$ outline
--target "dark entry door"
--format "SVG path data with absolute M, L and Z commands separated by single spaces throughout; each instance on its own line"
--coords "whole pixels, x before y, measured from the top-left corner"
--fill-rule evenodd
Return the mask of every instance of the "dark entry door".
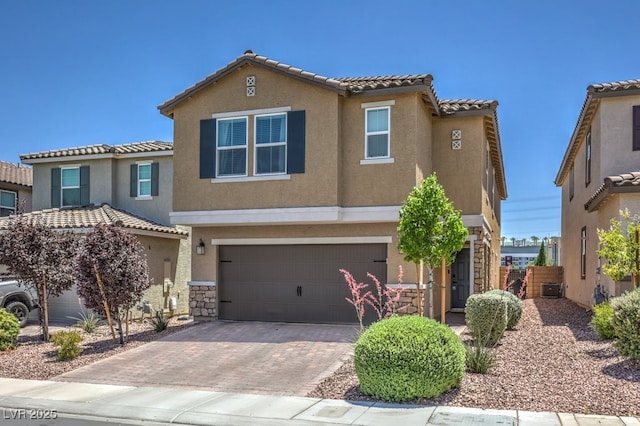
M 451 303 L 452 308 L 464 308 L 470 291 L 470 279 L 469 275 L 470 263 L 470 249 L 464 248 L 457 254 L 456 259 L 451 268 L 452 272 Z
M 337 323 L 349 323 L 358 322 L 354 307 L 345 300 L 351 293 L 339 269 L 343 268 L 351 272 L 358 281 L 370 283 L 370 290 L 374 286 L 366 276 L 367 272 L 374 274 L 382 283 L 386 283 L 386 270 L 387 244 L 337 244 L 330 245 L 224 246 L 220 247 L 219 284 L 219 315 L 220 319 L 295 322 Z

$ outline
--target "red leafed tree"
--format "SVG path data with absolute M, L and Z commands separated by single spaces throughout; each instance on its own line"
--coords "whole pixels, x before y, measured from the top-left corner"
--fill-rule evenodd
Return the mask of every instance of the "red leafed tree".
M 42 340 L 49 341 L 48 308 L 47 297 L 56 297 L 73 286 L 77 239 L 73 234 L 58 232 L 36 221 L 30 221 L 24 216 L 19 215 L 10 221 L 5 232 L 0 234 L 0 262 L 8 267 L 9 273 L 25 285 L 33 289 L 37 295 L 40 308 L 39 313 L 40 322 L 42 329 Z
M 127 337 L 123 330 L 122 324 L 127 317 L 130 310 L 142 299 L 144 291 L 150 287 L 152 280 L 149 275 L 147 260 L 143 248 L 135 236 L 118 226 L 112 225 L 98 225 L 81 242 L 77 259 L 76 278 L 78 286 L 78 293 L 85 301 L 86 306 L 107 317 L 111 326 L 114 319 L 117 323 L 119 331 L 120 343 L 125 345 Z M 112 333 L 115 340 L 115 335 L 112 328 Z

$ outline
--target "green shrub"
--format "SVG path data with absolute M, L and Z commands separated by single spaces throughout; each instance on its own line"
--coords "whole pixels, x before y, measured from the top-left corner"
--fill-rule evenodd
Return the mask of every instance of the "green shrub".
M 519 322 L 522 316 L 524 304 L 520 298 L 514 294 L 508 291 L 500 290 L 491 290 L 486 293 L 501 295 L 505 300 L 507 304 L 507 313 L 508 317 L 507 324 L 507 329 L 513 329 Z
M 20 330 L 19 321 L 14 315 L 8 312 L 4 308 L 0 308 L 0 351 L 2 351 L 15 347 Z
M 469 372 L 484 374 L 491 368 L 493 367 L 495 361 L 495 357 L 491 349 L 481 345 L 473 344 L 465 344 L 466 356 L 466 367 Z
M 506 298 L 501 295 L 495 294 L 484 293 L 482 294 L 475 294 L 468 297 L 465 309 L 465 320 L 470 333 L 474 339 L 476 344 L 487 346 L 495 346 L 504 334 L 508 321 L 508 311 Z
M 165 330 L 168 328 L 169 320 L 165 318 L 162 311 L 158 310 L 156 313 L 155 318 L 152 319 L 152 323 L 156 332 L 160 332 Z
M 604 302 L 593 306 L 593 316 L 589 324 L 591 328 L 595 331 L 601 339 L 609 340 L 614 338 L 615 334 L 612 322 L 613 312 L 613 308 L 609 302 Z
M 360 336 L 355 345 L 355 367 L 362 392 L 384 400 L 396 402 L 437 396 L 459 384 L 464 376 L 465 366 L 465 349 L 459 337 L 448 327 L 428 318 L 417 316 L 402 316 L 384 319 L 373 324 Z
M 79 332 L 75 330 L 72 331 L 61 331 L 51 336 L 51 341 L 54 345 L 59 346 L 57 357 L 59 361 L 75 359 L 83 350 L 78 345 L 83 339 Z
M 640 359 L 640 290 L 636 290 L 628 292 L 621 296 L 613 298 L 610 303 L 613 309 L 613 315 L 611 321 L 615 338 L 614 343 L 621 355 L 630 357 Z
M 89 311 L 87 314 L 83 309 L 80 313 L 80 317 L 68 317 L 77 321 L 77 325 L 81 328 L 88 333 L 93 333 L 98 326 L 99 318 L 93 311 Z

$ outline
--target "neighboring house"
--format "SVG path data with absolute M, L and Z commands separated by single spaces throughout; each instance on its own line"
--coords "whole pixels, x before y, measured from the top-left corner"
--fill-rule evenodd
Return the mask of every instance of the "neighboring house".
M 40 152 L 22 155 L 20 160 L 33 166 L 33 212 L 25 216 L 31 220 L 38 220 L 56 229 L 85 233 L 98 223 L 119 224 L 137 236 L 145 249 L 154 283 L 144 296 L 155 309 L 169 309 L 181 312 L 188 312 L 188 289 L 186 284 L 189 279 L 191 247 L 187 229 L 168 226 L 172 200 L 173 148 L 172 143 L 152 141 L 112 146 L 105 144 Z M 77 316 L 79 309 L 77 296 L 73 290 L 60 297 L 52 300 L 51 315 L 53 319 L 62 319 L 70 315 Z M 5 219 L 0 225 L 7 224 Z
M 158 107 L 162 114 L 174 120 L 174 197 L 170 223 L 191 226 L 194 242 L 201 241 L 204 255 L 192 257 L 192 312 L 195 316 L 226 319 L 319 322 L 354 322 L 353 307 L 344 300 L 350 293 L 338 269 L 345 268 L 363 282 L 370 271 L 384 283 L 395 283 L 400 264 L 404 266 L 404 283 L 416 282 L 415 267 L 406 263 L 397 248 L 398 211 L 412 188 L 435 170 L 447 194 L 461 212 L 471 235 L 447 278 L 447 308 L 463 308 L 468 295 L 499 284 L 500 204 L 507 195 L 497 118 L 497 102 L 469 100 L 438 100 L 429 74 L 367 78 L 327 78 L 248 52 Z
M 594 302 L 594 288 L 602 283 L 610 295 L 617 295 L 626 289 L 631 288 L 629 283 L 615 283 L 608 277 L 600 272 L 600 262 L 597 252 L 599 244 L 597 233 L 597 228 L 608 229 L 610 218 L 619 216 L 619 210 L 627 208 L 636 214 L 640 209 L 640 80 L 588 85 L 586 98 L 576 125 L 555 180 L 555 184 L 562 187 L 562 264 L 564 268 L 566 293 L 567 297 L 584 306 L 592 306 Z
M 31 211 L 32 199 L 32 195 L 33 177 L 31 168 L 7 162 L 0 161 L 0 217 L 8 216 L 20 211 L 26 212 Z

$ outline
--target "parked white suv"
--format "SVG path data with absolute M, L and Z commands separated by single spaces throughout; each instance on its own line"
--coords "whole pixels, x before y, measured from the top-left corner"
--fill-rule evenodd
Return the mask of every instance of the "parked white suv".
M 0 281 L 0 308 L 4 308 L 9 312 L 16 316 L 19 322 L 21 327 L 25 326 L 27 322 L 29 314 L 31 311 L 38 308 L 37 300 L 29 289 L 25 286 L 14 280 Z

